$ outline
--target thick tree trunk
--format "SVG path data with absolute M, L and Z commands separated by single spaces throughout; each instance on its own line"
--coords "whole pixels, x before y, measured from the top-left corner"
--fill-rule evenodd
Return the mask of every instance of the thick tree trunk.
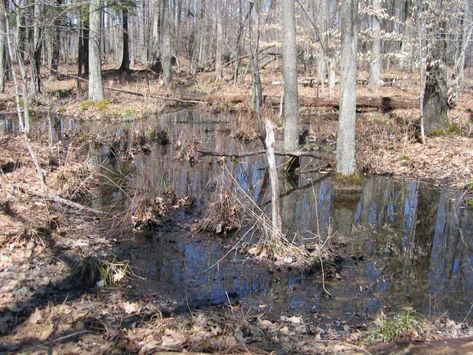
M 103 91 L 101 63 L 101 24 L 102 0 L 90 0 L 89 25 L 90 23 L 89 56 L 89 100 L 96 101 L 104 100 Z
M 87 77 L 89 73 L 89 5 L 82 5 L 80 11 L 80 23 L 79 34 L 78 57 L 78 76 L 83 76 Z
M 341 90 L 340 101 L 339 124 L 337 139 L 337 161 L 336 172 L 342 175 L 350 175 L 354 173 L 356 168 L 355 155 L 356 92 L 357 62 L 357 32 L 358 0 L 343 0 L 341 7 L 341 33 L 342 37 L 341 58 Z
M 299 111 L 297 79 L 297 57 L 296 34 L 295 7 L 295 0 L 286 0 L 282 2 L 283 53 L 283 65 L 284 87 L 284 149 L 287 151 L 296 151 L 298 148 L 298 115 Z
M 382 63 L 381 58 L 381 36 L 380 38 L 381 23 L 379 15 L 382 9 L 381 0 L 373 0 L 373 9 L 375 13 L 372 17 L 372 34 L 373 38 L 372 53 L 373 58 L 372 59 L 370 67 L 369 84 L 369 89 L 376 89 L 379 85 L 379 79 L 380 81 Z
M 122 55 L 122 59 L 119 71 L 123 73 L 128 73 L 130 70 L 130 61 L 129 46 L 128 23 L 128 9 L 125 7 L 123 7 L 122 12 L 122 29 L 123 31 L 122 36 L 123 42 Z
M 445 34 L 445 22 L 441 21 L 435 28 L 431 28 L 431 32 L 429 35 L 432 47 L 427 60 L 427 74 L 424 95 L 423 108 L 425 131 L 427 135 L 436 130 L 443 130 L 447 128 L 449 122 L 447 113 L 448 109 L 447 104 L 448 99 L 446 58 L 447 44 Z M 436 12 L 443 8 L 444 1 L 441 0 L 437 2 Z
M 161 59 L 163 70 L 163 81 L 164 85 L 169 86 L 172 84 L 172 57 L 171 36 L 171 32 L 170 34 L 172 24 L 170 20 L 170 0 L 164 0 L 163 18 L 164 24 L 163 29 L 162 48 Z

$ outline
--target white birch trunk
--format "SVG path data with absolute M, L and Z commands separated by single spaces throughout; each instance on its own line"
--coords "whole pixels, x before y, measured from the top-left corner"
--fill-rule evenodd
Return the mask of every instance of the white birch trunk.
M 271 200 L 272 222 L 272 239 L 280 238 L 282 234 L 282 226 L 281 211 L 279 197 L 279 183 L 277 171 L 276 161 L 274 151 L 275 138 L 273 126 L 270 120 L 266 118 L 266 140 L 265 138 L 267 161 L 268 161 L 269 171 L 271 190 Z

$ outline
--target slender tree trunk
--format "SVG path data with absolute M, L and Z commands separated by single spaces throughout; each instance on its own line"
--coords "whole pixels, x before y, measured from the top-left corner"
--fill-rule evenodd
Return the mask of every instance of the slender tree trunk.
M 89 52 L 89 100 L 96 101 L 103 100 L 104 97 L 103 92 L 102 78 L 101 63 L 101 24 L 102 0 L 90 0 L 90 8 L 89 19 L 90 29 Z
M 122 58 L 121 64 L 119 70 L 120 72 L 125 73 L 129 73 L 130 69 L 130 62 L 129 45 L 128 22 L 128 9 L 124 6 L 122 10 L 122 27 L 123 31 L 122 36 L 123 41 Z
M 60 53 L 61 31 L 62 20 L 62 16 L 58 16 L 58 14 L 55 14 L 56 18 L 54 21 L 54 27 L 52 31 L 52 40 L 51 47 L 52 45 L 51 62 L 51 70 L 50 74 L 55 77 L 58 77 L 58 73 Z M 62 6 L 63 0 L 56 0 L 56 6 Z
M 469 4 L 469 0 L 464 0 L 464 10 L 460 21 L 461 23 L 461 30 L 459 34 L 459 44 L 453 69 L 450 86 L 448 92 L 448 106 L 451 108 L 455 107 L 458 99 L 460 88 L 464 78 L 464 71 L 466 56 L 466 52 L 473 33 L 473 25 L 471 22 Z
M 339 123 L 337 142 L 337 163 L 336 170 L 338 174 L 345 175 L 350 175 L 354 173 L 356 168 L 355 155 L 356 104 L 357 59 L 357 34 L 358 0 L 343 0 L 341 7 L 341 33 L 342 37 L 341 54 L 341 91 L 340 100 Z
M 217 36 L 216 34 L 217 39 L 216 48 L 215 71 L 216 80 L 222 80 L 222 57 L 223 37 L 222 16 L 223 18 L 222 1 L 224 0 L 216 0 L 216 16 Z
M 282 2 L 283 54 L 284 97 L 284 150 L 292 152 L 298 150 L 298 119 L 299 107 L 298 103 L 297 70 L 297 57 L 296 34 L 295 7 L 295 0 L 286 0 Z
M 170 31 L 172 25 L 170 19 L 171 19 L 170 12 L 170 0 L 164 0 L 163 19 L 164 23 L 163 29 L 162 48 L 162 52 L 161 59 L 163 70 L 163 79 L 164 85 L 169 86 L 172 84 L 172 52 L 171 35 Z
M 3 93 L 5 90 L 5 84 L 7 72 L 6 59 L 6 22 L 4 14 L 5 12 L 5 4 L 4 0 L 0 0 L 0 91 Z
M 241 68 L 241 62 L 240 58 L 241 48 L 241 36 L 242 38 L 244 24 L 242 10 L 243 12 L 242 4 L 242 0 L 239 0 L 238 3 L 239 4 L 238 11 L 238 29 L 236 43 L 235 57 L 234 76 L 234 85 L 238 84 L 237 83 Z M 250 3 L 250 7 L 252 4 L 254 3 Z
M 262 114 L 262 88 L 260 75 L 259 70 L 259 51 L 260 29 L 259 23 L 260 9 L 259 4 L 256 4 L 256 19 L 255 23 L 256 31 L 256 36 L 254 36 L 252 25 L 251 14 L 249 23 L 250 46 L 252 61 L 252 87 L 253 105 L 256 113 L 259 133 L 261 139 L 264 141 L 264 132 Z M 250 14 L 254 6 L 252 2 L 250 4 Z
M 31 52 L 33 60 L 31 62 L 31 78 L 32 84 L 31 91 L 32 97 L 41 92 L 41 77 L 40 73 L 41 59 L 42 48 L 41 31 L 40 23 L 41 19 L 41 4 L 38 0 L 34 4 L 34 14 L 33 33 L 32 50 Z
M 381 23 L 379 15 L 382 9 L 381 0 L 373 0 L 373 6 L 374 14 L 372 17 L 372 34 L 373 38 L 372 53 L 373 57 L 371 62 L 369 80 L 369 85 L 370 89 L 375 89 L 378 87 L 381 74 L 382 61 L 381 60 L 381 38 L 380 33 L 381 27 Z

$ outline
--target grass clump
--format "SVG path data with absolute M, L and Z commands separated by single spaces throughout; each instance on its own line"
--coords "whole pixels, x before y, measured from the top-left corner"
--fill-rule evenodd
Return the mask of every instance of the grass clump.
M 136 109 L 127 107 L 129 108 L 117 108 L 113 109 L 112 114 L 113 116 L 124 119 L 126 121 L 130 122 L 135 120 L 139 115 L 138 111 Z
M 374 320 L 374 328 L 371 332 L 369 340 L 373 342 L 379 341 L 386 342 L 390 342 L 395 340 L 402 336 L 408 336 L 417 335 L 417 333 L 423 329 L 422 324 L 416 317 L 412 311 L 406 311 L 391 318 L 383 313 Z
M 473 180 L 469 180 L 465 185 L 465 189 L 470 192 L 473 192 Z
M 80 106 L 82 112 L 87 111 L 92 108 L 93 108 L 99 111 L 104 111 L 109 107 L 110 103 L 108 100 L 90 101 L 92 100 L 84 100 Z
M 112 286 L 129 277 L 134 276 L 128 260 L 119 260 L 114 256 L 108 259 L 100 259 L 94 256 L 89 256 L 84 258 L 74 271 L 79 280 L 80 284 L 84 287 L 92 287 L 97 285 L 104 286 Z
M 469 209 L 473 209 L 473 198 L 471 198 L 467 200 L 466 203 L 466 204 Z
M 429 135 L 429 136 L 434 137 L 438 137 L 448 135 L 460 135 L 462 132 L 462 130 L 458 125 L 454 124 L 450 124 L 445 128 L 437 129 L 432 131 Z

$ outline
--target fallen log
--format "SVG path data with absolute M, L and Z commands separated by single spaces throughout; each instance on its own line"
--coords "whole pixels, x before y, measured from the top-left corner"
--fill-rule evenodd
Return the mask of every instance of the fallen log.
M 49 200 L 69 207 L 81 211 L 85 211 L 90 212 L 96 214 L 104 214 L 104 212 L 91 208 L 69 200 L 60 197 L 52 194 L 40 192 L 39 191 L 22 186 L 14 185 L 13 188 L 18 190 L 21 192 L 29 194 L 33 196 Z
M 326 155 L 314 152 L 306 152 L 302 151 L 296 152 L 285 152 L 275 151 L 274 155 L 278 156 L 301 157 L 309 157 L 320 160 L 326 161 L 332 164 L 336 161 L 333 157 Z M 196 150 L 197 152 L 203 155 L 212 156 L 224 157 L 235 158 L 241 158 L 255 156 L 259 155 L 266 154 L 266 150 L 262 150 L 244 153 L 226 153 L 222 152 L 222 153 L 211 151 Z
M 375 97 L 363 96 L 357 98 L 357 110 L 372 109 L 376 109 L 384 112 L 388 112 L 397 109 L 418 109 L 418 101 L 416 98 L 402 97 Z M 299 106 L 314 107 L 339 108 L 339 99 L 327 98 L 299 96 Z M 249 95 L 234 95 L 230 96 L 207 96 L 198 99 L 202 101 L 212 104 L 224 102 L 235 104 L 249 102 L 251 98 Z M 280 106 L 280 96 L 264 96 L 264 102 L 273 106 Z

